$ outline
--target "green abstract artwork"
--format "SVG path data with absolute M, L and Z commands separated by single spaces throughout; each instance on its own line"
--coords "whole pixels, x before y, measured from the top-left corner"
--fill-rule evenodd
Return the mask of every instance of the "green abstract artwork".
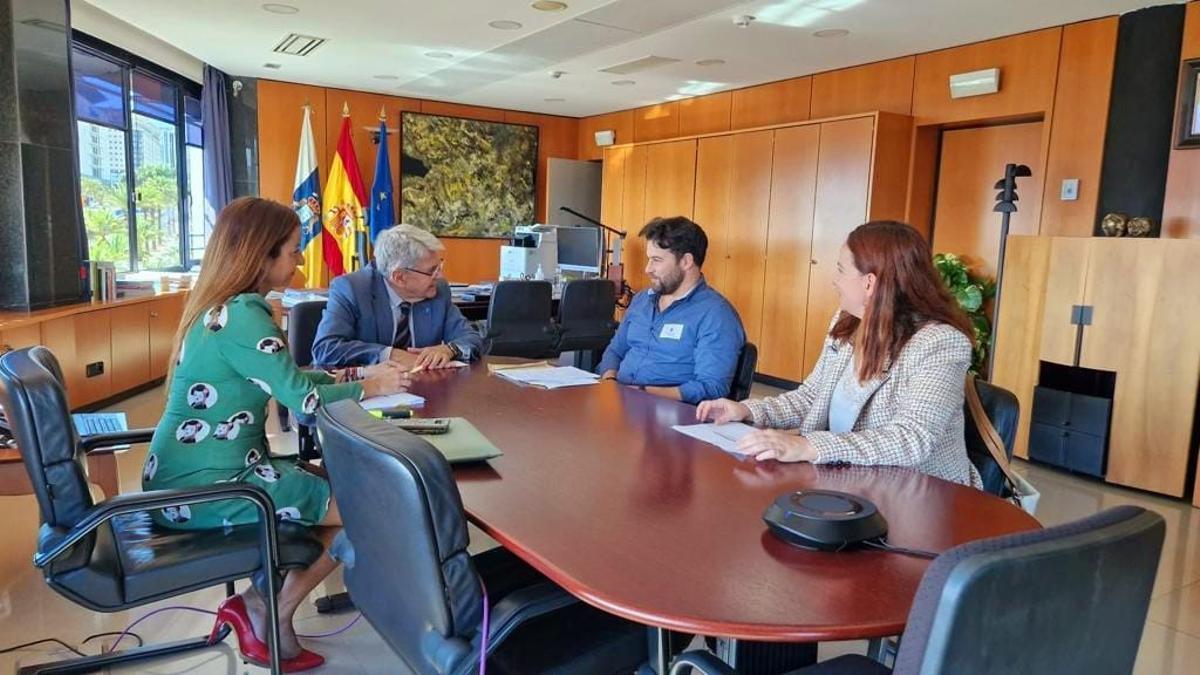
M 534 223 L 538 127 L 405 112 L 402 116 L 401 143 L 401 222 L 426 228 L 437 236 L 466 237 L 510 237 L 515 226 Z

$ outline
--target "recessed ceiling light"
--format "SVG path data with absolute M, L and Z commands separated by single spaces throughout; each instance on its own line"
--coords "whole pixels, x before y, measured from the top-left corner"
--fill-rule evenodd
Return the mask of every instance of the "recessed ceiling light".
M 280 69 L 282 64 L 275 63 L 264 63 L 262 67 L 269 69 Z
M 630 86 L 636 84 L 636 82 L 632 80 L 618 80 L 610 83 L 615 86 Z
M 699 66 L 716 66 L 725 64 L 727 62 L 725 60 L 717 58 L 707 58 L 696 61 L 695 64 Z
M 517 30 L 523 27 L 521 23 L 509 20 L 496 20 L 488 23 L 490 27 L 501 30 Z
M 295 14 L 301 11 L 297 7 L 290 5 L 278 3 L 266 3 L 261 6 L 263 10 L 272 13 L 284 15 L 291 14 Z
M 824 30 L 819 30 L 813 33 L 813 36 L 819 38 L 838 38 L 848 36 L 851 31 L 844 29 L 822 29 Z
M 372 76 L 374 79 L 383 80 L 395 80 L 399 79 L 397 75 L 382 74 Z
M 552 103 L 565 102 L 566 98 L 556 97 L 548 97 L 543 99 L 545 102 Z
M 531 7 L 536 10 L 549 12 L 554 11 L 560 11 L 567 8 L 567 3 L 555 0 L 537 0 L 531 3 Z
M 431 51 L 423 53 L 425 54 L 423 55 L 429 58 L 440 59 L 449 59 L 453 58 L 453 54 L 449 52 L 441 51 Z

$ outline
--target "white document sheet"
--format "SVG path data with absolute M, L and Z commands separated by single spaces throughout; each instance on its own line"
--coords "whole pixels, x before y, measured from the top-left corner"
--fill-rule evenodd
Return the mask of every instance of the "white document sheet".
M 676 431 L 716 446 L 725 451 L 740 456 L 745 455 L 737 450 L 737 444 L 741 438 L 757 429 L 741 422 L 721 424 L 705 423 L 690 425 L 676 425 L 672 427 Z
M 599 380 L 599 375 L 573 367 L 539 366 L 541 367 L 530 367 L 496 370 L 492 373 L 507 380 L 523 384 L 549 389 L 596 384 Z
M 363 399 L 360 403 L 365 410 L 377 410 L 391 408 L 399 406 L 406 406 L 412 408 L 418 408 L 424 405 L 425 399 L 420 396 L 405 392 L 388 395 L 378 396 Z

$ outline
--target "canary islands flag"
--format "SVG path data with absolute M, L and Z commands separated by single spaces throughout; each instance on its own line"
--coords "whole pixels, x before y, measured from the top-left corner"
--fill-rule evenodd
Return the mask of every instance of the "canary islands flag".
M 379 147 L 376 161 L 374 182 L 371 189 L 369 224 L 371 246 L 373 246 L 379 233 L 395 224 L 395 211 L 394 207 L 387 139 L 387 128 L 385 118 L 381 118 L 379 130 Z
M 327 286 L 329 278 L 322 251 L 322 213 L 317 159 L 311 124 L 311 108 L 305 105 L 292 203 L 301 223 L 301 250 L 304 256 L 303 270 L 308 288 L 319 288 Z
M 325 243 L 324 258 L 333 277 L 356 269 L 366 262 L 360 256 L 366 253 L 359 250 L 359 240 L 367 237 L 364 206 L 367 202 L 363 183 L 353 147 L 348 106 L 344 105 L 342 123 L 336 150 L 323 195 Z

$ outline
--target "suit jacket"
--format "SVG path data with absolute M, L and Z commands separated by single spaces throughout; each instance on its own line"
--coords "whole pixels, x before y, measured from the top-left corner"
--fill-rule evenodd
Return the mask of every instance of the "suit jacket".
M 918 330 L 882 374 L 864 384 L 866 395 L 851 432 L 839 434 L 828 431 L 832 395 L 845 369 L 853 367 L 853 345 L 826 337 L 820 357 L 811 374 L 798 389 L 778 396 L 745 402 L 758 426 L 798 430 L 818 453 L 815 463 L 837 463 L 909 466 L 927 474 L 974 487 L 982 487 L 980 476 L 969 460 L 966 449 L 963 412 L 965 375 L 973 355 L 969 339 L 949 324 L 931 323 Z
M 391 302 L 384 278 L 371 263 L 363 269 L 335 278 L 330 284 L 328 301 L 318 328 L 313 347 L 314 364 L 336 367 L 376 364 L 384 349 L 393 343 L 395 327 Z M 482 337 L 468 322 L 452 301 L 449 286 L 445 281 L 439 281 L 436 297 L 415 303 L 412 308 L 412 346 L 419 347 L 435 345 L 445 342 L 454 343 L 469 358 L 479 358 L 482 347 Z

